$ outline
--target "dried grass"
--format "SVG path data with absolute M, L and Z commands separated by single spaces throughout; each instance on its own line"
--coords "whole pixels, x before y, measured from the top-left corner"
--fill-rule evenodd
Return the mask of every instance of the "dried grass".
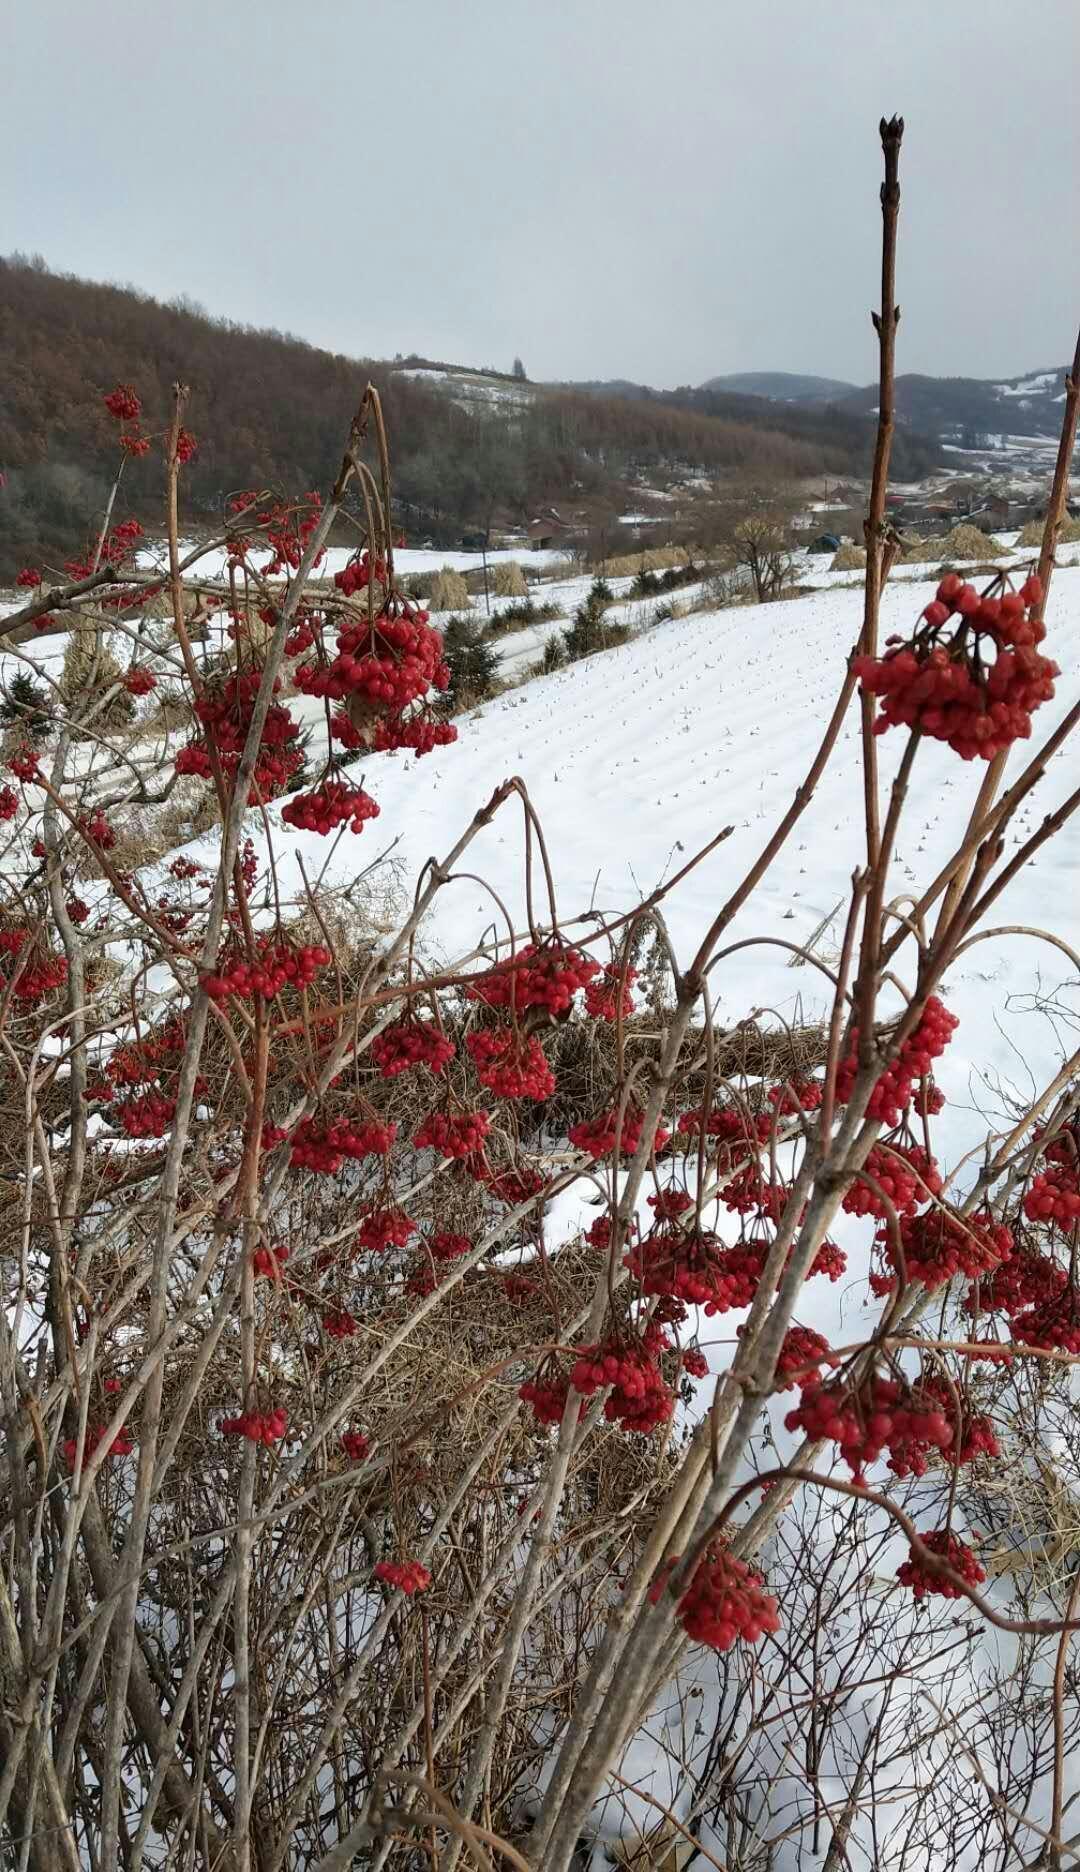
M 960 523 L 952 528 L 942 539 L 934 542 L 935 550 L 944 560 L 978 560 L 1004 553 L 1006 549 L 993 537 L 971 523 Z
M 443 566 L 431 581 L 430 606 L 432 611 L 440 612 L 461 610 L 470 608 L 470 599 L 467 582 L 463 575 L 449 566 Z
M 667 546 L 618 555 L 604 561 L 598 569 L 604 577 L 634 576 L 642 570 L 657 571 L 686 566 L 696 555 L 687 547 Z
M 1041 547 L 1045 523 L 1041 520 L 1034 520 L 1025 524 L 1020 533 L 1017 543 L 1018 547 Z M 1080 542 L 1080 518 L 1073 519 L 1067 515 L 1063 520 L 1057 536 L 1058 544 L 1063 544 Z
M 493 590 L 495 596 L 516 598 L 528 596 L 528 586 L 521 567 L 517 561 L 498 562 L 493 569 Z
M 834 555 L 829 568 L 834 571 L 851 571 L 865 568 L 867 561 L 865 548 L 851 543 L 841 545 Z

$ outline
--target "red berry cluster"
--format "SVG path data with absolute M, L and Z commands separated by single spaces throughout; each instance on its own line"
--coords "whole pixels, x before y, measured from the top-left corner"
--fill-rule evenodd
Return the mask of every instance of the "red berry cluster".
M 729 1167 L 746 1160 L 768 1143 L 773 1127 L 772 1114 L 752 1115 L 736 1109 L 715 1105 L 705 1114 L 704 1108 L 691 1109 L 680 1116 L 677 1125 L 678 1134 L 693 1137 L 699 1136 L 704 1125 L 705 1136 L 720 1142 L 719 1160 Z
M 1031 1220 L 1052 1222 L 1063 1229 L 1070 1229 L 1080 1218 L 1080 1187 L 1074 1167 L 1059 1166 L 1050 1169 L 1034 1177 L 1024 1199 L 1024 1212 Z
M 626 1344 L 613 1339 L 581 1348 L 570 1374 L 570 1384 L 580 1394 L 587 1396 L 610 1387 L 604 1406 L 605 1418 L 620 1423 L 625 1430 L 648 1433 L 671 1417 L 675 1402 L 674 1394 L 666 1383 L 652 1351 L 641 1343 Z
M 30 747 L 23 747 L 15 751 L 7 760 L 7 768 L 10 773 L 25 783 L 36 781 L 39 775 L 40 755 Z
M 929 1290 L 937 1289 L 960 1273 L 974 1277 L 991 1272 L 1012 1254 L 1013 1238 L 1010 1230 L 987 1214 L 964 1217 L 944 1209 L 935 1208 L 921 1215 L 903 1215 L 900 1220 L 900 1233 L 908 1278 L 919 1281 Z M 879 1239 L 886 1259 L 894 1266 L 891 1240 L 886 1230 Z
M 252 1257 L 253 1270 L 256 1276 L 277 1279 L 281 1277 L 284 1263 L 288 1260 L 290 1251 L 287 1245 L 281 1244 L 272 1246 L 263 1246 L 255 1250 Z
M 429 627 L 427 611 L 409 609 L 404 600 L 392 599 L 373 621 L 366 619 L 347 625 L 338 635 L 335 658 L 327 664 L 310 663 L 297 667 L 295 679 L 299 691 L 337 701 L 356 695 L 381 714 L 398 715 L 433 688 L 446 689 L 449 678 L 443 655 L 442 635 Z
M 198 444 L 195 436 L 184 428 L 180 428 L 176 443 L 176 456 L 178 461 L 183 464 L 191 460 L 197 451 Z
M 911 641 L 887 650 L 883 658 L 856 657 L 851 667 L 866 693 L 883 698 L 874 732 L 883 732 L 893 725 L 906 725 L 945 742 L 964 759 L 989 759 L 1031 733 L 1031 712 L 1053 696 L 1058 667 L 1035 648 L 1045 637 L 1045 627 L 1037 614 L 1044 594 L 1038 577 L 1029 577 L 1019 591 L 984 597 L 952 572 L 941 581 L 935 598 L 924 610 L 922 623 Z M 941 640 L 945 628 L 953 630 L 947 643 Z
M 454 724 L 436 715 L 426 706 L 406 716 L 383 717 L 376 723 L 372 747 L 375 753 L 408 749 L 420 758 L 433 751 L 435 747 L 449 745 L 457 741 L 458 731 Z
M 438 1231 L 425 1238 L 424 1244 L 436 1262 L 445 1263 L 459 1258 L 470 1252 L 474 1245 L 470 1238 L 464 1235 L 447 1231 Z
M 822 1274 L 826 1275 L 831 1283 L 835 1283 L 845 1272 L 847 1263 L 845 1253 L 835 1244 L 827 1240 L 822 1244 L 807 1274 L 807 1279 Z
M 972 1412 L 963 1393 L 954 1391 L 942 1378 L 924 1378 L 919 1385 L 919 1397 L 926 1403 L 937 1403 L 946 1415 L 953 1430 L 953 1440 L 948 1449 L 942 1452 L 944 1459 L 955 1467 L 962 1467 L 983 1455 L 993 1458 L 1001 1454 L 990 1417 Z
M 379 815 L 379 806 L 362 788 L 350 786 L 340 781 L 328 780 L 309 793 L 294 795 L 282 809 L 282 820 L 296 828 L 326 835 L 343 823 L 349 822 L 354 833 L 361 832 L 366 822 Z
M 398 1588 L 407 1596 L 427 1590 L 431 1583 L 431 1572 L 417 1561 L 394 1562 L 381 1560 L 374 1568 L 374 1576 L 384 1583 Z
M 83 1452 L 84 1466 L 97 1449 L 105 1434 L 105 1426 L 87 1424 Z M 108 1456 L 122 1456 L 130 1454 L 135 1447 L 132 1438 L 126 1429 L 122 1428 L 109 1444 Z M 73 1437 L 65 1440 L 63 1446 L 64 1457 L 69 1469 L 74 1470 L 78 1447 L 78 1439 Z
M 633 997 L 631 991 L 637 972 L 630 966 L 624 971 L 620 964 L 610 963 L 604 966 L 601 977 L 586 985 L 584 998 L 586 1011 L 591 1017 L 611 1021 L 628 1016 L 633 1012 Z
M 490 1127 L 490 1115 L 482 1110 L 448 1113 L 430 1112 L 415 1134 L 413 1142 L 416 1149 L 434 1148 L 446 1159 L 464 1159 L 481 1150 Z
M 344 1451 L 351 1461 L 358 1462 L 364 1461 L 370 1452 L 370 1441 L 363 1433 L 356 1431 L 345 1431 L 342 1436 L 341 1440 Z
M 781 1347 L 774 1380 L 774 1387 L 778 1392 L 792 1389 L 796 1384 L 803 1386 L 814 1381 L 814 1368 L 824 1365 L 835 1366 L 840 1362 L 831 1351 L 826 1340 L 813 1329 L 796 1325 L 788 1329 Z M 739 1332 L 741 1337 L 745 1329 L 740 1327 Z
M 132 667 L 126 674 L 123 680 L 123 687 L 130 693 L 137 696 L 141 696 L 149 693 L 157 687 L 157 680 L 153 673 L 144 667 Z
M 372 580 L 382 584 L 386 583 L 387 567 L 382 559 L 372 560 L 366 547 L 351 559 L 342 570 L 334 575 L 334 584 L 346 598 L 353 596 L 357 591 L 364 590 Z
M 678 1604 L 677 1616 L 690 1638 L 720 1652 L 730 1649 L 739 1640 L 754 1645 L 764 1634 L 779 1631 L 780 1623 L 776 1599 L 762 1590 L 761 1576 L 726 1550 L 722 1543 L 714 1541 L 706 1550 Z M 648 1593 L 652 1604 L 659 1602 L 679 1558 L 676 1554 L 665 1566 Z
M 286 1436 L 288 1425 L 287 1413 L 281 1406 L 269 1412 L 247 1412 L 236 1417 L 222 1419 L 220 1427 L 223 1434 L 242 1436 L 250 1441 L 262 1444 L 269 1448 Z
M 943 1185 L 935 1160 L 917 1145 L 886 1144 L 878 1143 L 871 1148 L 864 1165 L 866 1177 L 857 1176 L 844 1195 L 842 1205 L 845 1212 L 857 1215 L 870 1215 L 884 1219 L 888 1213 L 884 1197 L 901 1216 L 908 1216 L 941 1192 Z
M 1014 1316 L 1010 1325 L 1014 1339 L 1034 1347 L 1074 1354 L 1080 1353 L 1080 1294 L 1075 1287 L 1065 1286 L 1057 1295 Z
M 810 1112 L 819 1108 L 823 1098 L 823 1086 L 819 1081 L 795 1079 L 770 1089 L 765 1096 L 781 1116 L 792 1116 L 798 1111 Z
M 986 1275 L 974 1282 L 965 1299 L 965 1310 L 972 1315 L 1001 1312 L 1011 1317 L 1033 1307 L 1040 1307 L 1061 1293 L 1067 1284 L 1068 1275 L 1046 1256 L 1031 1250 L 1014 1248 L 1012 1255 Z
M 703 1379 L 708 1376 L 709 1370 L 707 1357 L 699 1347 L 689 1347 L 681 1355 L 681 1363 L 683 1371 L 689 1376 L 696 1379 Z
M 35 589 L 42 584 L 42 573 L 36 568 L 26 567 L 21 569 L 16 578 L 16 586 L 27 589 Z
M 508 1029 L 482 1029 L 469 1034 L 465 1042 L 475 1064 L 480 1083 L 501 1097 L 509 1099 L 531 1099 L 538 1102 L 548 1099 L 556 1090 L 556 1081 L 539 1041 L 535 1036 L 521 1036 Z
M 635 1106 L 627 1106 L 622 1115 L 620 1125 L 618 1110 L 614 1108 L 589 1120 L 582 1121 L 568 1128 L 569 1143 L 588 1154 L 594 1162 L 615 1152 L 617 1137 L 621 1156 L 630 1156 L 637 1150 L 645 1124 L 644 1114 Z M 672 1135 L 662 1124 L 658 1124 L 652 1140 L 652 1150 L 660 1150 Z
M 115 1107 L 116 1115 L 126 1134 L 133 1138 L 161 1138 L 174 1121 L 176 1110 L 175 1100 L 163 1097 L 155 1092 L 146 1092 Z
M 574 995 L 600 973 L 600 964 L 580 950 L 557 939 L 541 947 L 531 943 L 524 945 L 515 955 L 488 972 L 471 980 L 468 989 L 470 997 L 490 1007 L 511 1007 L 519 1011 L 529 1007 L 542 1007 L 552 1016 L 564 1015 L 571 1006 Z
M 855 1391 L 842 1379 L 823 1384 L 815 1381 L 803 1389 L 800 1404 L 785 1416 L 787 1430 L 799 1430 L 811 1439 L 836 1442 L 855 1479 L 861 1481 L 865 1466 L 877 1460 L 887 1448 L 890 1453 L 888 1467 L 899 1476 L 926 1474 L 929 1450 L 947 1451 L 953 1440 L 953 1429 L 935 1397 L 922 1397 L 918 1390 L 906 1390 L 896 1381 L 872 1376 Z
M 567 1378 L 549 1368 L 546 1375 L 537 1377 L 522 1384 L 518 1394 L 520 1399 L 531 1408 L 537 1422 L 542 1425 L 556 1425 L 561 1423 L 569 1392 L 569 1382 Z
M 133 387 L 129 385 L 119 385 L 103 398 L 104 405 L 111 415 L 119 422 L 125 423 L 137 421 L 141 413 L 141 402 Z
M 349 1311 L 342 1309 L 335 1309 L 327 1312 L 323 1317 L 323 1328 L 332 1339 L 343 1340 L 354 1335 L 358 1329 L 358 1323 L 355 1318 Z
M 897 1124 L 905 1107 L 910 1103 L 917 1082 L 930 1072 L 933 1060 L 941 1055 L 959 1023 L 937 996 L 929 996 L 917 1026 L 902 1044 L 898 1055 L 874 1086 L 867 1108 L 867 1116 L 893 1126 Z M 858 1029 L 852 1029 L 848 1052 L 839 1064 L 836 1079 L 836 1096 L 839 1103 L 846 1103 L 853 1089 L 858 1068 Z
M 939 1530 L 919 1536 L 924 1548 L 970 1585 L 977 1586 L 988 1578 L 972 1549 L 947 1530 Z M 952 1599 L 963 1597 L 962 1589 L 934 1566 L 928 1564 L 926 1558 L 911 1545 L 908 1558 L 897 1570 L 897 1578 L 904 1586 L 910 1586 L 917 1601 L 930 1594 Z
M 646 1295 L 665 1296 L 692 1305 L 703 1306 L 709 1316 L 743 1308 L 752 1302 L 760 1276 L 761 1262 L 752 1256 L 748 1259 L 741 1251 L 725 1248 L 716 1235 L 703 1231 L 668 1230 L 658 1226 L 625 1253 L 624 1264 Z
M 111 850 L 117 844 L 117 833 L 101 812 L 96 811 L 89 816 L 78 820 L 78 827 L 85 837 L 103 851 Z
M 490 1168 L 483 1158 L 474 1165 L 465 1165 L 476 1181 L 485 1185 L 491 1196 L 509 1207 L 514 1207 L 535 1197 L 544 1189 L 545 1179 L 540 1173 L 526 1166 L 497 1171 Z
M 243 999 L 272 999 L 287 987 L 305 988 L 313 982 L 319 969 L 332 962 L 331 952 L 323 945 L 300 945 L 266 940 L 258 945 L 256 961 L 252 962 L 241 956 L 223 959 L 216 971 L 202 977 L 202 986 L 213 1000 L 222 1000 L 231 994 Z
M 396 1208 L 378 1208 L 370 1210 L 362 1219 L 357 1236 L 358 1246 L 381 1253 L 392 1247 L 405 1247 L 410 1239 L 417 1231 L 417 1225 L 405 1212 Z
M 90 915 L 90 907 L 80 898 L 73 896 L 65 902 L 65 908 L 70 919 L 77 925 L 81 925 L 86 922 Z
M 425 1066 L 434 1073 L 440 1072 L 454 1056 L 455 1048 L 433 1022 L 407 1018 L 386 1028 L 373 1039 L 370 1049 L 371 1059 L 383 1078 L 390 1079 L 415 1068 Z
M 345 1160 L 359 1161 L 370 1155 L 388 1155 L 393 1145 L 397 1128 L 395 1123 L 384 1124 L 375 1119 L 358 1123 L 341 1119 L 323 1125 L 312 1117 L 307 1117 L 297 1126 L 291 1139 L 290 1167 L 301 1168 L 325 1174 L 336 1174 Z
M 216 680 L 195 702 L 195 713 L 209 742 L 214 745 L 223 771 L 228 777 L 236 773 L 248 734 L 261 681 L 261 670 L 254 668 Z M 271 702 L 263 724 L 248 803 L 255 804 L 280 792 L 303 764 L 304 756 L 299 744 L 300 726 L 285 706 Z M 196 740 L 178 751 L 175 762 L 176 772 L 209 777 L 212 771 L 208 746 Z M 273 694 L 280 691 L 280 679 L 274 679 Z
M 17 814 L 19 802 L 17 793 L 9 786 L 5 785 L 0 790 L 0 821 L 9 821 Z
M 68 969 L 66 958 L 42 956 L 23 968 L 14 983 L 12 991 L 15 1000 L 27 1005 L 40 1003 L 56 988 L 63 986 L 67 979 Z

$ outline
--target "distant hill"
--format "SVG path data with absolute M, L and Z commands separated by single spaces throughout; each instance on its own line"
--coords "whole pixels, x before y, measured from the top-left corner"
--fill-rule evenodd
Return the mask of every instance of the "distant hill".
M 1067 367 L 1063 365 L 1008 379 L 988 380 L 904 374 L 895 379 L 897 417 L 912 427 L 950 442 L 962 441 L 967 433 L 969 446 L 983 446 L 983 439 L 999 434 L 1052 436 L 1060 430 Z M 877 385 L 871 385 L 844 398 L 838 407 L 864 414 L 877 407 Z
M 1060 428 L 1066 366 L 1058 366 L 1002 380 L 908 374 L 898 376 L 895 384 L 897 419 L 911 430 L 936 441 L 982 448 L 994 435 L 1056 436 Z M 876 382 L 861 388 L 837 380 L 779 372 L 760 372 L 717 376 L 701 386 L 702 392 L 747 393 L 810 409 L 825 403 L 845 413 L 870 417 L 877 413 L 878 389 Z
M 835 402 L 842 398 L 857 394 L 857 385 L 826 377 L 779 372 L 745 372 L 713 377 L 700 387 L 706 390 L 747 394 L 774 400 L 809 404 Z

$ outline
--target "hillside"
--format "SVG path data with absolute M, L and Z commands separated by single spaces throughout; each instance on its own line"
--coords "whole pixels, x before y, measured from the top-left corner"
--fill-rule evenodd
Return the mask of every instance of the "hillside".
M 55 567 L 81 550 L 105 503 L 117 460 L 115 427 L 102 408 L 102 396 L 118 382 L 134 384 L 143 402 L 145 427 L 160 434 L 168 421 L 174 379 L 191 385 L 190 427 L 202 440 L 186 475 L 189 510 L 207 526 L 219 520 L 230 493 L 258 484 L 292 495 L 332 478 L 347 420 L 369 376 L 380 385 L 395 440 L 396 517 L 409 533 L 445 546 L 499 518 L 521 524 L 543 504 L 573 501 L 584 525 L 598 507 L 617 514 L 630 490 L 708 475 L 738 486 L 863 472 L 870 460 L 872 426 L 868 417 L 700 392 L 662 394 L 525 384 L 508 376 L 409 358 L 393 364 L 330 354 L 288 334 L 239 326 L 179 303 L 164 304 L 129 288 L 87 282 L 17 258 L 0 262 L 0 469 L 3 473 L 0 579 L 29 561 Z M 122 509 L 156 531 L 162 523 L 160 459 L 155 452 L 125 468 Z M 897 464 L 901 473 L 915 472 L 915 459 Z

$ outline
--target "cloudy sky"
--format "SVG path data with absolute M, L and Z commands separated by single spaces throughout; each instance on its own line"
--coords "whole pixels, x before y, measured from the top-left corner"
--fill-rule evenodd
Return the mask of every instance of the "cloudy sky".
M 364 357 L 409 352 L 506 368 L 519 352 L 533 377 L 628 377 L 668 386 L 747 368 L 810 371 L 865 382 L 875 371 L 870 322 L 878 244 L 879 115 L 903 113 L 900 368 L 950 374 L 1005 375 L 1062 362 L 1071 349 L 1080 307 L 1079 0 L 827 0 L 402 0 L 0 0 L 6 70 L 0 77 L 0 251 L 40 251 L 54 268 L 193 298 L 210 310 Z

